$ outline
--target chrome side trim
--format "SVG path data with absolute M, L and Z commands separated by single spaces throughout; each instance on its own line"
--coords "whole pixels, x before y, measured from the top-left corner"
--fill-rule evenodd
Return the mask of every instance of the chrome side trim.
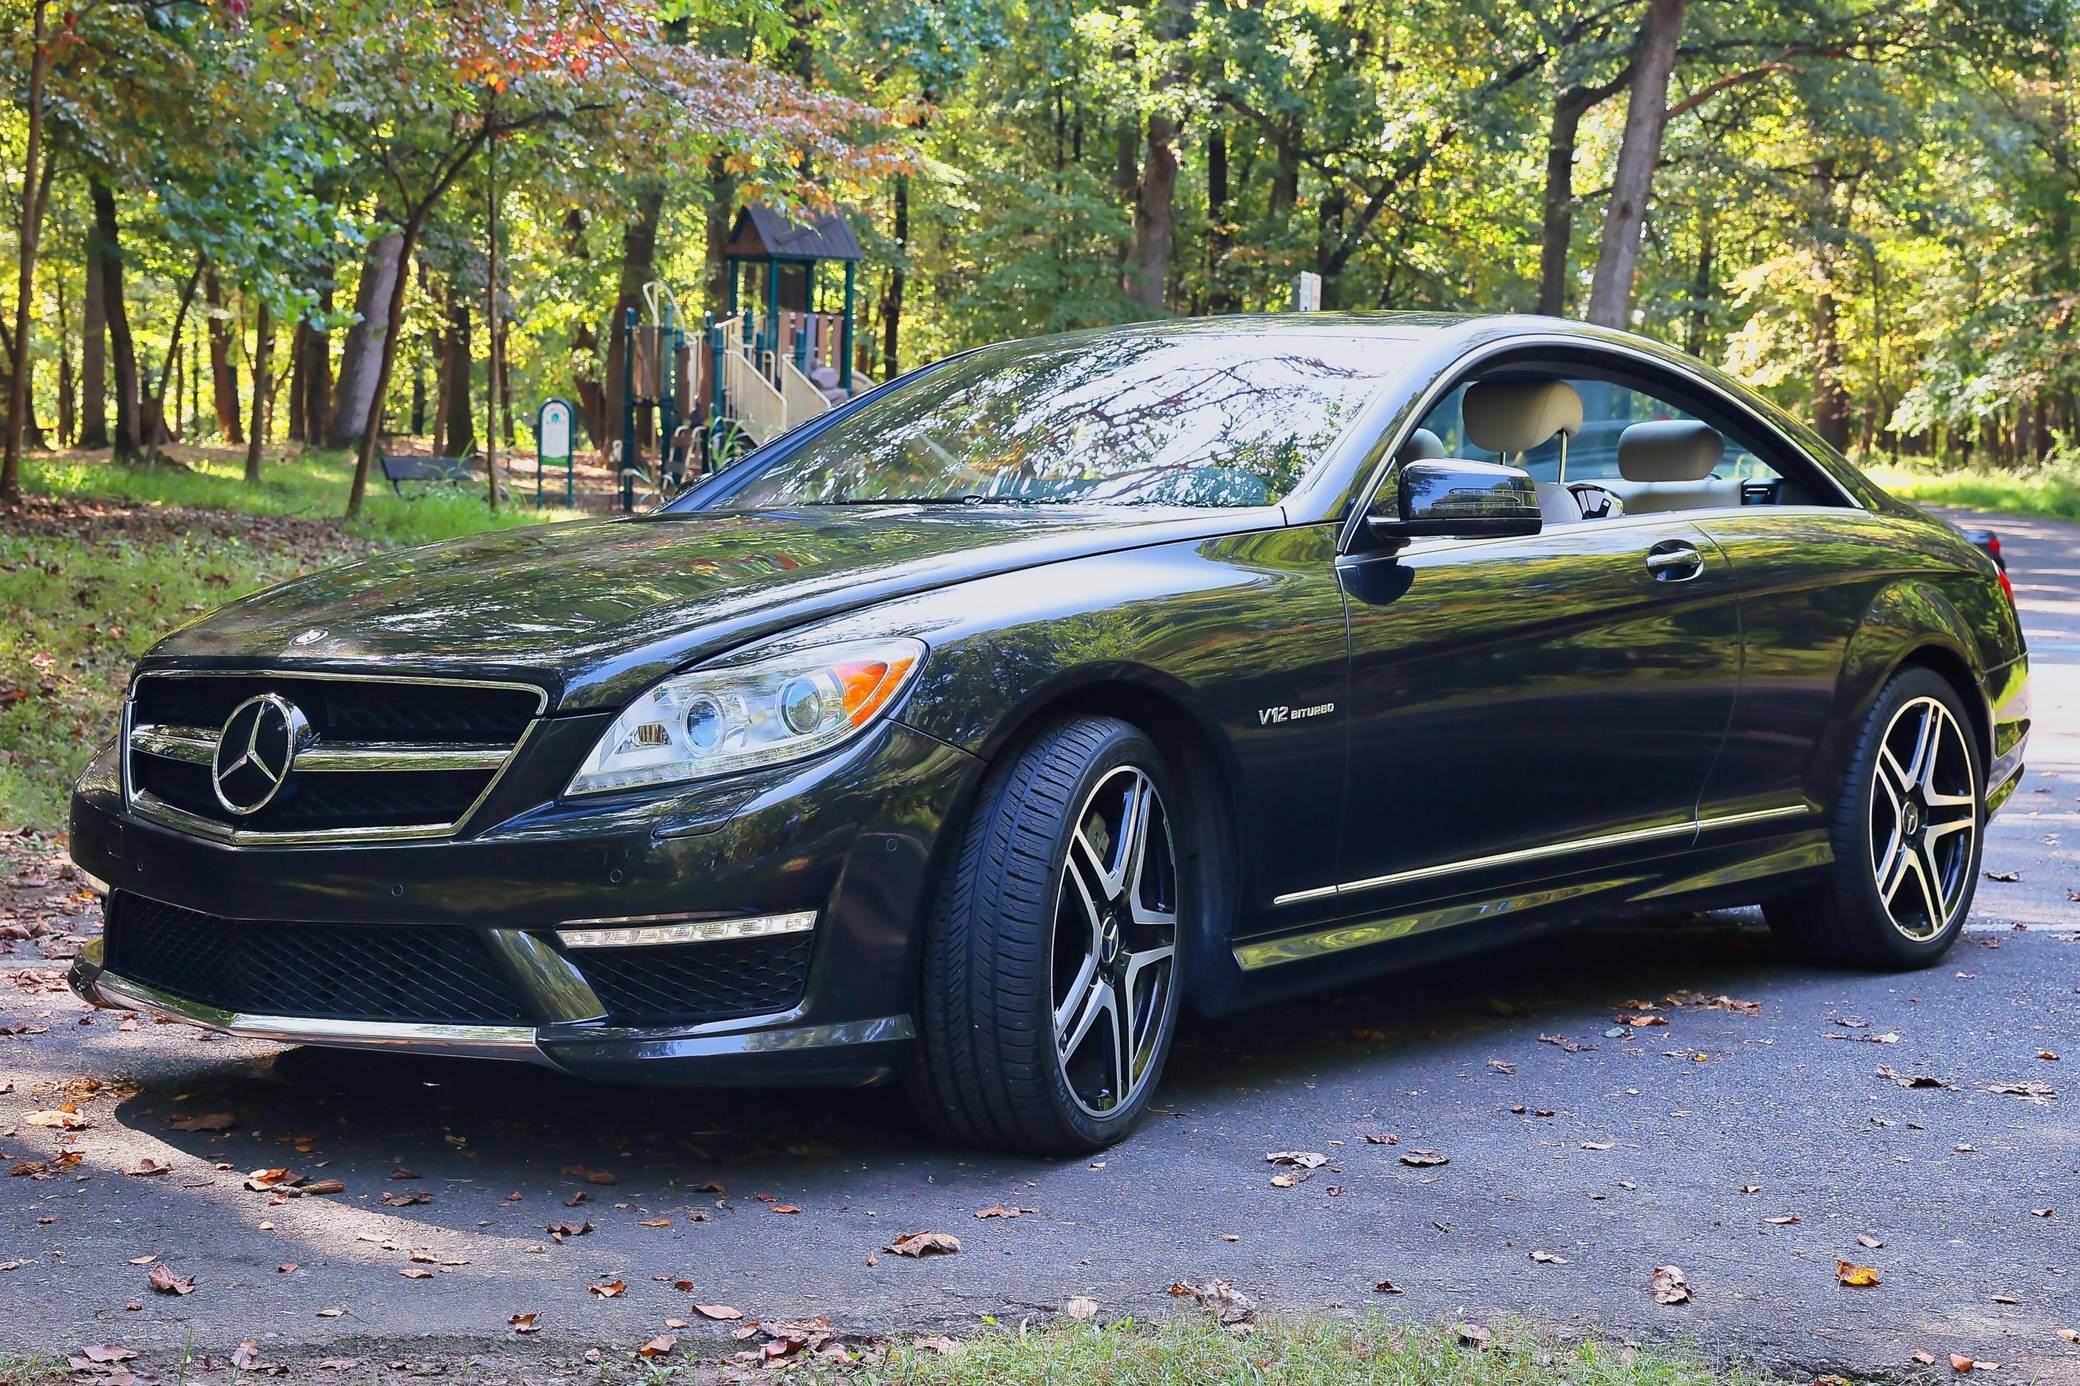
M 532 1027 L 328 1020 L 231 1012 L 189 1001 L 103 970 L 87 986 L 87 999 L 103 1006 L 145 1012 L 240 1037 L 292 1044 L 313 1044 L 348 1048 L 546 1062 L 536 1044 L 536 1031 Z
M 1419 868 L 1275 896 L 1271 904 L 1279 906 L 1351 894 L 1392 885 L 1605 848 L 1646 842 L 1685 834 L 1809 812 L 1809 806 L 1801 803 L 1721 815 L 1614 833 L 1597 835 Z
M 1236 963 L 1246 972 L 1312 959 L 1479 920 L 1487 920 L 1619 888 L 1641 879 L 1635 875 L 1521 893 L 1501 900 L 1471 903 L 1351 924 L 1337 924 L 1303 933 L 1237 944 L 1232 950 Z

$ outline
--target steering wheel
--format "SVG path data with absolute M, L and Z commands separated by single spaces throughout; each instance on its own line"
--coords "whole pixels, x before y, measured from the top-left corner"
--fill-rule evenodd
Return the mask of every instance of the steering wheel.
M 1624 513 L 1623 499 L 1617 493 L 1602 485 L 1592 482 L 1573 482 L 1567 484 L 1567 489 L 1573 497 L 1584 518 L 1614 518 Z

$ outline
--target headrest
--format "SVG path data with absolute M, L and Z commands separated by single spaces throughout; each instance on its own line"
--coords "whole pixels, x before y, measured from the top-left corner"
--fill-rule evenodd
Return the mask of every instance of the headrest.
M 1724 456 L 1724 437 L 1708 424 L 1693 420 L 1659 420 L 1636 423 L 1624 429 L 1618 441 L 1617 458 L 1621 478 L 1637 482 L 1692 482 L 1707 479 Z
M 1498 454 L 1524 452 L 1537 447 L 1558 433 L 1573 436 L 1581 430 L 1584 410 L 1578 393 L 1563 380 L 1546 379 L 1515 381 L 1477 381 L 1466 388 L 1462 403 L 1462 415 L 1468 439 L 1480 449 Z
M 1433 431 L 1422 428 L 1415 428 L 1403 443 L 1397 455 L 1397 460 L 1402 461 L 1434 460 L 1443 458 L 1447 455 L 1441 438 Z

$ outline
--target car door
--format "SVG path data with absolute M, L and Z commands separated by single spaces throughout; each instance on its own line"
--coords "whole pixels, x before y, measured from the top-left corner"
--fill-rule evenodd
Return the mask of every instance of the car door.
M 1558 874 L 1596 862 L 1681 848 L 1693 837 L 1697 801 L 1725 734 L 1740 675 L 1740 633 L 1730 565 L 1711 539 L 1684 518 L 1645 516 L 1559 526 L 1526 538 L 1421 542 L 1395 555 L 1345 558 L 1341 571 L 1350 620 L 1350 775 L 1339 873 L 1352 907 L 1372 910 Z

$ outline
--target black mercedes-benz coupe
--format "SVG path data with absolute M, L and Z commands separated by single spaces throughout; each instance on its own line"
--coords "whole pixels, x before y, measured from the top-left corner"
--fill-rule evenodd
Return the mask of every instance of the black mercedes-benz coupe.
M 906 1082 L 929 1120 L 956 1139 L 1044 1152 L 1086 1151 L 1122 1137 L 1151 1100 L 1183 1005 L 1215 1013 L 1528 931 L 1630 913 L 1761 902 L 1774 929 L 1822 960 L 1893 969 L 1931 964 L 1956 940 L 1972 899 L 1984 825 L 2017 783 L 2028 724 L 2025 649 L 2004 574 L 1949 526 L 1883 494 L 1805 427 L 1699 362 L 1626 335 L 1538 318 L 1304 315 L 1166 322 L 989 346 L 912 373 L 786 435 L 652 515 L 491 534 L 353 563 L 244 599 L 167 637 L 135 670 L 120 736 L 77 783 L 70 850 L 108 889 L 106 934 L 71 974 L 85 998 L 278 1041 L 524 1059 L 574 1074 L 706 1084 Z

